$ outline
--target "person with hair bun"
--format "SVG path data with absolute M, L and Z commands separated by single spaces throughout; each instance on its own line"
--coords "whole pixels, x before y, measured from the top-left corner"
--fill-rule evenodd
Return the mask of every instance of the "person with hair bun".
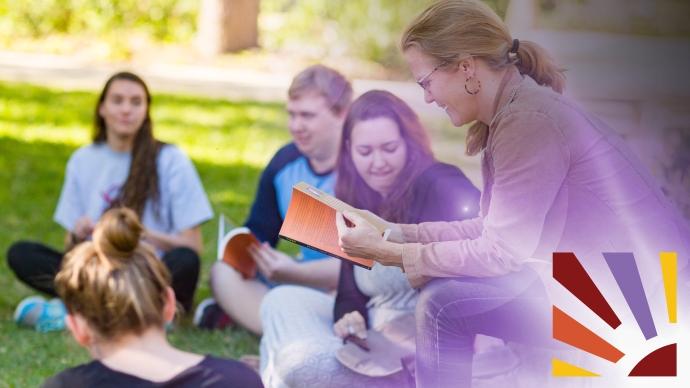
M 127 208 L 117 208 L 106 211 L 93 232 L 93 240 L 81 243 L 67 254 L 55 279 L 56 290 L 67 308 L 66 324 L 75 340 L 89 351 L 95 361 L 63 371 L 47 380 L 43 387 L 200 387 L 261 387 L 262 383 L 255 372 L 240 362 L 195 354 L 176 349 L 166 339 L 165 326 L 175 316 L 176 304 L 174 292 L 170 286 L 170 274 L 166 267 L 157 257 L 153 247 L 142 240 L 145 230 L 134 211 Z
M 528 263 L 539 261 L 550 265 L 554 252 L 574 252 L 591 273 L 611 276 L 601 252 L 634 252 L 647 290 L 657 290 L 660 280 L 659 251 L 677 251 L 679 271 L 686 266 L 690 245 L 690 228 L 644 167 L 613 130 L 562 94 L 566 83 L 563 72 L 537 43 L 516 39 L 492 9 L 478 0 L 439 0 L 416 17 L 402 35 L 401 50 L 412 73 L 423 90 L 425 100 L 444 109 L 454 126 L 470 125 L 466 140 L 466 154 L 482 156 L 483 186 L 479 218 L 460 222 L 408 224 L 390 224 L 391 234 L 387 241 L 356 214 L 337 214 L 341 247 L 349 255 L 372 258 L 385 265 L 402 267 L 411 285 L 421 289 L 417 306 L 416 379 L 418 387 L 463 387 L 471 385 L 473 339 L 478 333 L 535 345 L 552 344 L 550 304 L 541 280 Z M 543 367 L 543 378 L 548 377 L 548 363 L 529 367 Z M 348 228 L 344 216 L 356 225 Z
M 174 145 L 162 142 L 154 137 L 153 124 L 150 112 L 152 98 L 144 81 L 138 75 L 128 72 L 120 72 L 111 76 L 105 84 L 95 105 L 93 143 L 79 148 L 71 156 L 66 167 L 64 182 L 53 219 L 67 231 L 65 251 L 56 250 L 41 243 L 22 241 L 13 244 L 7 251 L 8 266 L 23 283 L 47 295 L 56 296 L 53 280 L 58 270 L 64 253 L 76 244 L 91 239 L 94 225 L 106 209 L 123 206 L 133 209 L 142 220 L 145 240 L 153 245 L 172 276 L 172 285 L 178 301 L 185 312 L 191 312 L 199 274 L 201 250 L 203 246 L 201 224 L 213 217 L 213 212 L 196 169 L 184 152 Z M 32 297 L 24 300 L 17 308 L 15 319 L 20 324 L 33 325 L 40 331 L 62 328 L 62 315 L 49 313 L 58 310 L 43 307 L 42 298 Z

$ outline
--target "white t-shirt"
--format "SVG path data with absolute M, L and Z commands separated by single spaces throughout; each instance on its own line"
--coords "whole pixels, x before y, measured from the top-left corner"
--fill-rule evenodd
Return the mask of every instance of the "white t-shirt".
M 131 153 L 114 151 L 105 142 L 81 147 L 73 153 L 67 164 L 65 178 L 60 197 L 53 219 L 67 230 L 73 231 L 77 219 L 87 214 L 95 223 L 117 197 L 128 176 L 131 160 Z M 146 202 L 142 219 L 144 226 L 148 229 L 168 234 L 174 234 L 196 226 L 212 218 L 213 213 L 197 172 L 189 158 L 176 146 L 168 144 L 162 147 L 157 158 L 157 166 L 159 182 L 159 212 L 157 216 L 150 200 Z

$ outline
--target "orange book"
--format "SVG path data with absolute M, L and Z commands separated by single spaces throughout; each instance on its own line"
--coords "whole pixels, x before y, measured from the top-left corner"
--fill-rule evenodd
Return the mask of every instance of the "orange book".
M 260 244 L 258 240 L 247 227 L 236 227 L 225 233 L 225 227 L 226 221 L 225 216 L 221 214 L 219 221 L 217 259 L 226 263 L 238 271 L 245 279 L 256 277 L 256 264 L 248 251 L 248 247 L 253 244 Z
M 366 212 L 361 211 L 338 199 L 304 182 L 300 182 L 293 187 L 291 200 L 279 234 L 280 237 L 287 240 L 336 258 L 347 260 L 370 270 L 373 265 L 373 260 L 365 258 L 353 257 L 342 251 L 338 244 L 338 234 L 335 219 L 337 211 L 345 211 L 356 212 L 364 218 L 378 230 L 382 236 L 385 235 L 387 225 L 372 217 Z

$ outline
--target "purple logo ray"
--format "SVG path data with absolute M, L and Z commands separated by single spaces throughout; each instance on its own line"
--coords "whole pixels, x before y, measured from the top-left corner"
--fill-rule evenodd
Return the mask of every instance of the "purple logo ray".
M 642 284 L 640 275 L 633 254 L 628 252 L 622 252 L 620 253 L 603 253 L 604 257 L 636 320 L 643 334 L 647 340 L 658 335 L 655 326 Z

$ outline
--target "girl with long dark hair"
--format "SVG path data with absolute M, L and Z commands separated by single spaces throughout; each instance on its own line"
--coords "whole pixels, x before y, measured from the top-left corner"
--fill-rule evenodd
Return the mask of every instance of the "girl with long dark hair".
M 94 116 L 95 131 L 92 144 L 84 146 L 75 151 L 67 163 L 64 183 L 54 218 L 67 232 L 65 253 L 75 245 L 91 238 L 94 225 L 106 210 L 123 206 L 133 209 L 142 220 L 144 227 L 144 240 L 153 245 L 172 275 L 172 286 L 183 309 L 190 312 L 198 278 L 202 245 L 200 224 L 211 218 L 213 214 L 197 172 L 188 157 L 176 146 L 155 139 L 150 114 L 151 96 L 145 83 L 139 76 L 129 72 L 119 72 L 108 79 L 97 101 Z M 17 242 L 10 247 L 7 254 L 8 263 L 19 279 L 31 287 L 51 296 L 56 296 L 54 280 L 64 253 L 36 242 Z M 18 322 L 37 326 L 40 331 L 63 327 L 61 315 L 54 313 L 62 309 L 46 308 L 41 297 L 33 297 L 18 306 L 15 317 Z

